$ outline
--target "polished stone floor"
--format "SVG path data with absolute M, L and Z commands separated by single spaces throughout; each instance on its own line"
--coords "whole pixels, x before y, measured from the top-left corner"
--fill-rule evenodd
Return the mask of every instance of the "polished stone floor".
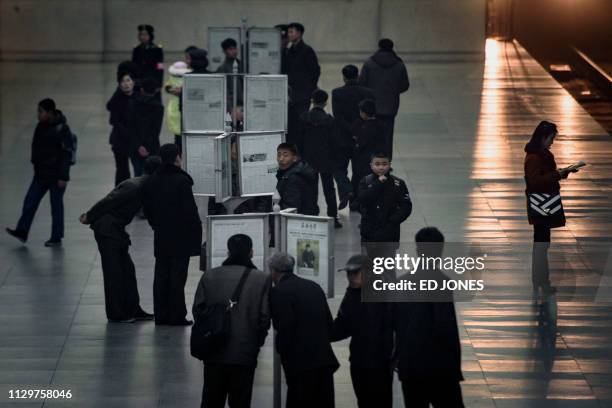
M 414 213 L 402 227 L 402 240 L 409 243 L 418 229 L 429 224 L 441 228 L 449 242 L 473 242 L 520 247 L 530 244 L 531 230 L 525 219 L 522 172 L 523 145 L 540 119 L 557 122 L 561 131 L 553 148 L 560 166 L 582 159 L 591 165 L 563 184 L 568 226 L 553 232 L 553 241 L 578 249 L 574 252 L 556 251 L 552 277 L 560 293 L 538 306 L 530 300 L 499 296 L 458 304 L 464 375 L 462 389 L 467 407 L 612 407 L 612 304 L 577 295 L 579 289 L 593 284 L 587 261 L 577 256 L 588 242 L 612 242 L 612 138 L 517 44 L 488 42 L 485 62 L 407 64 L 411 78 L 411 90 L 403 96 L 396 125 L 394 170 L 407 181 L 414 205 Z M 199 403 L 202 379 L 201 364 L 189 356 L 187 328 L 159 328 L 150 323 L 111 326 L 105 320 L 100 262 L 91 231 L 77 222 L 77 217 L 112 187 L 113 159 L 107 143 L 109 127 L 104 105 L 114 88 L 114 66 L 108 64 L 0 63 L 0 225 L 14 227 L 31 174 L 29 151 L 37 101 L 48 96 L 54 97 L 79 137 L 79 163 L 74 167 L 66 196 L 66 238 L 62 249 L 43 248 L 51 227 L 48 201 L 42 203 L 26 246 L 0 233 L 0 407 L 76 406 L 81 407 L 196 407 Z M 152 310 L 152 234 L 145 221 L 137 220 L 131 225 L 133 251 L 144 309 Z M 272 351 L 270 336 L 262 351 L 256 375 L 253 407 L 270 407 L 272 399 Z M 336 234 L 336 259 L 340 264 L 359 249 L 358 215 L 344 211 L 340 214 L 345 227 Z M 348 368 L 348 341 L 333 345 L 342 366 L 335 376 L 337 407 L 355 407 Z M 8 399 L 9 388 L 72 389 L 71 401 L 17 402 Z M 341 64 L 324 64 L 321 86 L 328 91 L 339 84 Z M 528 292 L 527 261 L 507 266 L 506 270 L 518 273 L 508 279 Z M 196 259 L 192 260 L 186 292 L 190 303 L 200 274 Z M 331 308 L 336 311 L 345 287 L 344 277 L 338 273 Z M 403 406 L 400 387 L 395 384 L 395 406 Z

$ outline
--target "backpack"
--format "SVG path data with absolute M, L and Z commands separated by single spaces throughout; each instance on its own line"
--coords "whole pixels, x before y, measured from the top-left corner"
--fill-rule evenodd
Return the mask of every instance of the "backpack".
M 78 145 L 78 140 L 76 134 L 74 134 L 68 126 L 63 124 L 58 124 L 56 128 L 57 132 L 62 132 L 63 129 L 65 132 L 62 136 L 62 146 L 63 150 L 70 153 L 70 166 L 76 164 L 77 149 Z
M 195 318 L 195 322 L 192 328 L 190 340 L 190 347 L 191 355 L 200 360 L 204 360 L 220 349 L 228 343 L 231 333 L 231 313 L 233 308 L 238 304 L 244 284 L 249 274 L 251 269 L 247 267 L 244 271 L 237 286 L 228 302 L 217 303 L 206 306 Z

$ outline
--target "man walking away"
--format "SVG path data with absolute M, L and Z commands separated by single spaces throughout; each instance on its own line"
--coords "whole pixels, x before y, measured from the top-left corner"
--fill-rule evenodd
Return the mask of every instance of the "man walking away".
M 335 159 L 337 163 L 336 169 L 334 173 L 334 177 L 338 185 L 340 202 L 338 209 L 341 210 L 345 208 L 349 201 L 353 201 L 357 186 L 354 189 L 347 175 L 349 161 L 353 156 L 354 142 L 351 128 L 353 124 L 360 116 L 359 103 L 366 99 L 374 100 L 374 95 L 371 89 L 359 85 L 358 80 L 358 76 L 359 72 L 357 67 L 353 65 L 346 65 L 342 70 L 344 86 L 336 88 L 332 91 L 332 111 L 336 124 L 336 143 L 337 149 Z
M 312 109 L 302 114 L 300 118 L 300 127 L 298 139 L 298 151 L 302 154 L 302 159 L 312 167 L 317 173 L 317 187 L 315 191 L 318 199 L 318 181 L 320 177 L 326 202 L 328 216 L 334 218 L 335 227 L 339 228 L 343 226 L 338 219 L 336 193 L 334 185 L 333 174 L 336 164 L 334 159 L 336 147 L 334 141 L 335 126 L 333 117 L 325 112 L 325 107 L 329 96 L 325 91 L 318 89 L 313 92 L 312 99 Z
M 376 103 L 376 110 L 378 118 L 384 122 L 386 127 L 386 132 L 387 148 L 390 153 L 390 158 L 392 158 L 394 125 L 395 119 L 399 108 L 400 94 L 409 90 L 409 80 L 406 68 L 401 58 L 399 58 L 393 49 L 394 45 L 390 39 L 381 39 L 379 42 L 379 50 L 366 61 L 362 68 L 359 80 L 361 84 L 373 90 Z
M 373 155 L 378 152 L 388 152 L 385 139 L 385 125 L 376 117 L 375 110 L 375 102 L 369 98 L 359 103 L 359 118 L 353 122 L 351 129 L 352 136 L 354 141 L 354 147 L 352 163 L 352 184 L 355 191 L 358 192 L 360 181 L 371 172 L 370 162 Z M 359 203 L 357 197 L 354 197 L 350 204 L 351 211 L 359 211 Z
M 431 404 L 434 408 L 464 408 L 460 384 L 463 379 L 461 368 L 461 349 L 454 306 L 451 293 L 449 293 L 450 301 L 412 302 L 394 303 L 394 327 L 396 335 L 396 353 L 398 376 L 401 382 L 406 407 L 428 408 Z M 442 255 L 444 236 L 436 227 L 428 227 L 420 230 L 415 236 L 417 256 L 438 257 Z M 427 276 L 444 275 L 441 271 L 427 270 Z

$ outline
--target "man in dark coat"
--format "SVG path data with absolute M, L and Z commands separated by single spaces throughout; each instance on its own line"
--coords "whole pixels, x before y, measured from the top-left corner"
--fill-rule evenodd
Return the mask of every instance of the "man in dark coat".
M 359 185 L 358 199 L 361 207 L 361 242 L 370 258 L 383 257 L 394 257 L 400 242 L 400 224 L 408 218 L 412 211 L 412 203 L 405 182 L 401 179 L 390 174 L 391 168 L 391 162 L 386 152 L 379 152 L 372 157 L 371 164 L 372 173 L 362 179 Z M 385 278 L 392 281 L 395 277 L 395 271 L 387 271 Z
M 310 46 L 304 43 L 302 37 L 305 29 L 303 25 L 299 23 L 290 23 L 287 32 L 289 41 L 283 52 L 284 57 L 282 73 L 288 76 L 289 95 L 288 126 L 287 143 L 296 144 L 295 137 L 301 114 L 309 110 L 311 95 L 317 87 L 319 76 L 320 78 L 320 68 L 316 54 Z
M 156 85 L 152 78 L 147 78 L 142 82 L 141 93 L 133 101 L 132 108 L 130 114 L 129 130 L 131 137 L 131 153 L 135 176 L 142 175 L 144 160 L 150 155 L 158 155 L 160 144 L 159 138 L 162 126 L 164 112 L 164 108 L 157 95 Z
M 361 302 L 362 276 L 367 273 L 371 263 L 365 255 L 354 255 L 348 261 L 344 269 L 347 273 L 349 283 L 333 326 L 332 342 L 351 337 L 349 348 L 350 373 L 359 408 L 371 408 L 375 407 L 392 408 L 392 391 L 393 373 L 391 365 L 393 346 L 392 310 L 390 304 L 381 302 Z
M 153 320 L 153 315 L 145 312 L 141 307 L 136 278 L 135 268 L 129 253 L 130 238 L 125 229 L 142 206 L 142 187 L 149 175 L 153 173 L 161 163 L 161 159 L 157 156 L 149 156 L 145 162 L 144 171 L 145 175 L 128 179 L 122 182 L 104 198 L 96 203 L 88 212 L 81 215 L 80 222 L 89 226 L 93 230 L 100 254 L 104 281 L 104 290 L 107 319 L 112 322 L 130 323 L 136 320 Z
M 250 237 L 241 233 L 230 237 L 227 243 L 228 257 L 221 266 L 205 271 L 200 281 L 194 298 L 193 315 L 195 319 L 209 306 L 218 303 L 226 303 L 232 296 L 244 273 L 248 273 L 241 292 L 239 301 L 232 307 L 230 316 L 231 330 L 228 341 L 216 351 L 204 359 L 204 382 L 202 400 L 202 406 L 208 408 L 224 408 L 227 399 L 230 407 L 250 407 L 254 375 L 259 351 L 265 341 L 270 325 L 269 300 L 270 278 L 262 271 L 258 270 L 251 260 L 253 256 L 253 243 Z
M 371 173 L 370 163 L 373 154 L 383 151 L 387 152 L 387 147 L 385 141 L 385 125 L 376 117 L 375 110 L 375 102 L 369 98 L 359 103 L 359 113 L 360 117 L 354 121 L 351 127 L 351 133 L 354 141 L 352 165 L 352 183 L 354 191 L 358 192 L 360 181 L 366 176 Z M 359 203 L 357 197 L 353 197 L 350 207 L 352 211 L 359 211 Z
M 396 337 L 396 355 L 398 375 L 402 384 L 405 406 L 416 407 L 428 407 L 430 403 L 435 407 L 463 407 L 460 383 L 463 379 L 461 368 L 461 349 L 454 306 L 451 293 L 448 293 L 449 301 L 441 301 L 420 302 L 404 302 L 394 303 L 393 318 Z M 442 253 L 444 238 L 440 231 L 434 227 L 422 228 L 416 235 L 417 256 L 440 257 Z M 435 271 L 426 271 L 430 275 Z
M 351 129 L 353 123 L 360 118 L 359 103 L 366 99 L 374 100 L 374 96 L 372 90 L 358 84 L 358 68 L 353 65 L 346 65 L 342 70 L 344 86 L 332 90 L 332 111 L 336 124 L 336 150 L 335 158 L 337 166 L 334 172 L 334 177 L 338 185 L 340 201 L 338 209 L 341 210 L 353 199 L 356 191 L 347 176 L 349 160 L 353 157 L 354 141 Z
M 334 158 L 336 149 L 334 137 L 335 129 L 334 118 L 325 112 L 325 108 L 328 98 L 326 91 L 318 89 L 313 92 L 312 99 L 312 109 L 302 114 L 300 118 L 300 125 L 298 135 L 298 150 L 301 154 L 302 159 L 312 167 L 317 173 L 317 187 L 315 191 L 318 199 L 318 179 L 321 178 L 327 209 L 327 216 L 334 218 L 336 228 L 343 227 L 338 220 L 336 193 L 334 185 L 333 174 L 336 164 Z
M 192 192 L 193 180 L 181 167 L 181 157 L 178 147 L 174 144 L 165 144 L 160 149 L 162 164 L 153 175 L 149 177 L 143 188 L 143 202 L 145 214 L 154 231 L 155 278 L 154 283 L 154 313 L 156 317 L 156 324 L 177 325 L 187 325 L 193 322 L 186 320 L 187 309 L 185 305 L 184 288 L 188 274 L 189 258 L 200 254 L 202 234 L 202 228 L 197 206 Z
M 163 63 L 164 59 L 163 49 L 154 43 L 154 29 L 151 25 L 145 24 L 138 25 L 138 37 L 140 44 L 133 49 L 132 56 L 132 62 L 139 66 L 139 79 L 150 78 L 154 79 L 158 91 L 161 87 L 163 82 L 164 67 Z M 158 94 L 157 99 L 162 100 Z
M 293 257 L 285 253 L 275 253 L 269 260 L 271 275 L 275 285 L 270 292 L 271 313 L 273 325 L 276 330 L 275 347 L 280 356 L 287 383 L 287 408 L 334 408 L 334 390 L 333 373 L 340 367 L 330 344 L 330 338 L 333 331 L 333 321 L 325 294 L 319 285 L 312 281 L 297 276 L 293 273 L 295 262 Z
M 6 228 L 6 232 L 24 243 L 27 241 L 30 228 L 37 209 L 44 195 L 49 191 L 50 197 L 52 220 L 51 238 L 44 243 L 46 247 L 56 247 L 61 246 L 61 241 L 64 235 L 64 217 L 63 198 L 69 178 L 72 152 L 68 149 L 72 134 L 65 117 L 60 110 L 56 109 L 55 102 L 47 97 L 38 103 L 38 123 L 34 132 L 31 149 L 31 160 L 34 170 L 34 176 L 24 200 L 22 214 L 15 229 Z
M 308 215 L 319 215 L 319 209 L 317 203 L 317 172 L 305 163 L 299 160 L 298 153 L 295 146 L 287 143 L 281 143 L 277 149 L 277 159 L 279 167 L 276 175 L 277 181 L 276 189 L 280 196 L 280 205 L 281 209 L 292 208 L 296 208 L 299 214 Z
M 409 80 L 406 68 L 402 60 L 393 50 L 394 43 L 389 39 L 381 39 L 379 42 L 379 50 L 365 62 L 362 68 L 359 80 L 361 84 L 373 90 L 376 103 L 376 110 L 378 118 L 384 122 L 386 127 L 388 149 L 392 157 L 394 122 L 399 108 L 400 94 L 409 90 Z

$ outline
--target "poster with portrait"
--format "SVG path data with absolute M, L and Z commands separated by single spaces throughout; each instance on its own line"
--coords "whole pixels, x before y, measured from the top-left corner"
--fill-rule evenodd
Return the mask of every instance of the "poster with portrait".
M 283 75 L 246 75 L 244 81 L 244 131 L 275 131 L 287 129 L 288 95 L 288 85 L 287 76 Z
M 182 129 L 183 133 L 192 133 L 223 132 L 225 127 L 226 99 L 226 79 L 225 75 L 219 74 L 185 74 L 184 79 L 182 93 Z
M 282 249 L 294 257 L 296 261 L 295 272 L 298 276 L 311 280 L 319 284 L 329 297 L 333 297 L 334 288 L 333 243 L 333 219 L 329 217 L 320 217 L 281 213 L 281 233 Z
M 228 255 L 227 242 L 230 237 L 236 234 L 244 234 L 250 237 L 253 242 L 253 256 L 252 261 L 257 268 L 263 271 L 265 267 L 265 261 L 267 258 L 267 252 L 269 240 L 269 232 L 268 214 L 252 213 L 250 214 L 207 216 L 207 267 L 208 269 L 220 266 Z
M 244 197 L 262 195 L 271 195 L 275 192 L 277 183 L 276 174 L 278 168 L 277 157 L 277 146 L 284 141 L 284 132 L 280 131 L 274 132 L 245 132 L 237 133 L 238 169 L 240 196 Z

